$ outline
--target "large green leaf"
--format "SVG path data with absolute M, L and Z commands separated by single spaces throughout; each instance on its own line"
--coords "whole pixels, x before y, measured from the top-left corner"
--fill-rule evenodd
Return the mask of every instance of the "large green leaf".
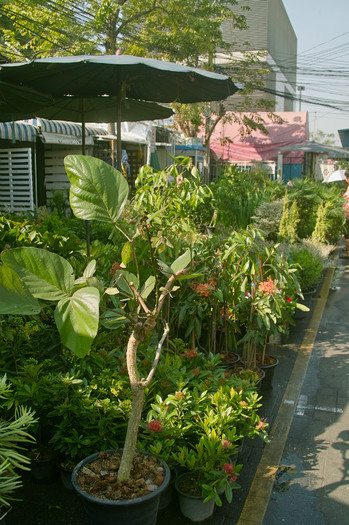
M 38 302 L 23 286 L 16 272 L 11 268 L 7 266 L 0 266 L 0 314 L 7 314 L 32 315 L 40 313 L 41 308 Z
M 84 357 L 90 349 L 98 330 L 99 316 L 99 304 L 100 296 L 98 290 L 92 286 L 77 290 L 71 297 L 63 299 L 58 303 L 55 312 L 55 321 L 63 344 L 79 357 Z
M 172 270 L 174 274 L 185 269 L 190 263 L 192 259 L 191 251 L 187 249 L 187 251 L 176 259 L 171 265 L 171 270 Z
M 137 291 L 139 287 L 139 283 L 137 277 L 132 273 L 128 272 L 124 270 L 118 270 L 115 274 L 115 285 L 123 295 L 126 295 L 133 299 L 134 295 L 133 292 L 128 284 L 132 282 Z
M 155 276 L 149 276 L 144 285 L 141 292 L 141 296 L 143 299 L 147 299 L 147 298 L 153 290 L 155 286 L 156 281 Z
M 97 220 L 114 224 L 119 217 L 127 200 L 129 191 L 128 183 L 123 175 L 111 166 L 99 159 L 93 157 L 80 155 L 68 155 L 64 160 L 66 171 L 71 183 L 70 196 L 70 203 L 76 217 L 86 220 Z
M 71 295 L 74 283 L 74 272 L 70 263 L 60 256 L 56 254 L 43 249 L 29 247 L 6 250 L 2 255 L 2 260 L 16 271 L 25 286 L 34 297 L 45 300 L 56 301 Z

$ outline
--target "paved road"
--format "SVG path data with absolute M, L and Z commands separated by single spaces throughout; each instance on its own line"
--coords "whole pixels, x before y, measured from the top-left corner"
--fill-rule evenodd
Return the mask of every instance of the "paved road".
M 263 523 L 265 525 L 305 525 L 309 524 L 324 525 L 349 525 L 349 395 L 348 391 L 349 361 L 349 262 L 339 259 L 338 268 L 333 282 L 335 289 L 329 295 L 312 351 L 306 375 L 301 391 L 277 476 Z

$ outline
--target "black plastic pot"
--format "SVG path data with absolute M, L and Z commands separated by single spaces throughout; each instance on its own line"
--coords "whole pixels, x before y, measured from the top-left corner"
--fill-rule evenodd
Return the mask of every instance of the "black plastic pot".
M 308 317 L 311 309 L 311 301 L 316 292 L 316 289 L 315 289 L 308 292 L 303 292 L 303 299 L 299 298 L 297 300 L 298 303 L 303 305 L 308 308 L 309 308 L 309 311 L 304 311 L 297 308 L 296 309 L 294 313 L 294 319 L 296 320 L 300 320 L 305 318 Z
M 73 468 L 66 467 L 62 462 L 58 461 L 57 462 L 57 466 L 60 474 L 60 478 L 63 486 L 70 492 L 74 492 L 74 488 L 72 484 L 72 474 Z
M 279 363 L 279 360 L 273 356 L 268 356 L 274 360 L 273 364 L 265 365 L 258 364 L 258 367 L 264 371 L 265 375 L 261 382 L 261 389 L 262 391 L 272 389 L 273 387 L 272 382 L 273 384 L 274 371 L 276 367 Z
M 41 458 L 31 460 L 31 467 L 30 472 L 31 476 L 35 482 L 40 483 L 46 483 L 54 481 L 58 476 L 58 470 L 56 464 L 56 458 L 55 457 L 51 458 L 45 458 L 41 459 Z
M 162 510 L 168 507 L 174 500 L 176 495 L 175 486 L 175 480 L 177 476 L 177 473 L 173 472 L 171 472 L 170 476 L 170 480 L 167 486 L 160 495 L 159 510 Z
M 237 353 L 229 351 L 228 354 L 223 354 L 225 353 L 221 352 L 222 360 L 219 364 L 220 367 L 228 369 L 232 368 L 234 364 L 235 364 L 240 360 L 240 356 Z
M 87 466 L 99 457 L 99 453 L 95 453 L 81 461 L 74 469 L 72 475 L 72 484 L 77 493 L 82 497 L 87 517 L 87 524 L 92 525 L 156 525 L 158 511 L 161 493 L 165 490 L 170 480 L 170 470 L 166 463 L 159 458 L 158 459 L 165 469 L 165 476 L 163 484 L 151 493 L 139 498 L 128 500 L 107 500 L 95 497 L 88 494 L 82 490 L 77 481 L 77 477 L 78 473 L 83 467 Z M 146 455 L 151 455 L 142 451 L 138 451 Z M 110 453 L 115 451 L 106 451 Z

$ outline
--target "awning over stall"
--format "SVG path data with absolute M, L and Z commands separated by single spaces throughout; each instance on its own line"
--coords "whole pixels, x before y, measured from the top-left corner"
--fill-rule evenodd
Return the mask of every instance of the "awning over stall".
M 37 128 L 33 125 L 20 121 L 21 122 L 15 121 L 17 122 L 0 122 L 0 139 L 5 140 L 9 140 L 14 142 L 18 141 L 27 142 L 35 142 L 37 134 Z
M 36 125 L 43 142 L 50 144 L 81 145 L 82 145 L 82 125 L 78 123 L 55 120 L 51 120 L 39 118 L 29 120 L 28 122 Z M 103 126 L 94 126 L 86 125 L 85 130 L 85 145 L 94 145 L 93 136 L 107 134 Z

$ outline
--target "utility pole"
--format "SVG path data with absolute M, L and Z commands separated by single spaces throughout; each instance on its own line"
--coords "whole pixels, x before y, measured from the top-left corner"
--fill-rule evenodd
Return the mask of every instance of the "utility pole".
M 305 90 L 305 86 L 301 85 L 300 84 L 297 88 L 300 93 L 299 100 L 299 111 L 301 111 L 302 94 L 302 90 L 303 91 Z

